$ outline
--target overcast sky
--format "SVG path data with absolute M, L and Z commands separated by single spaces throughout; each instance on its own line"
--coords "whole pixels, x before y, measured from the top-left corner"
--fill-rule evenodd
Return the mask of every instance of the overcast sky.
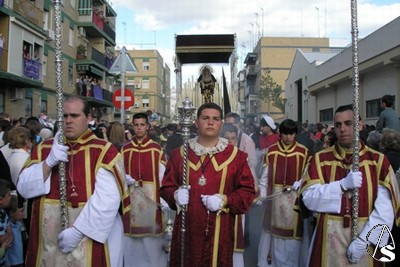
M 117 46 L 121 47 L 125 45 L 130 50 L 133 46 L 137 49 L 158 49 L 172 71 L 174 67 L 172 62 L 175 44 L 175 34 L 236 34 L 238 56 L 242 59 L 252 48 L 260 36 L 283 37 L 329 37 L 331 46 L 344 46 L 351 43 L 351 0 L 249 0 L 245 1 L 233 0 L 151 0 L 108 0 L 117 13 L 116 30 L 116 38 Z M 386 24 L 400 15 L 400 0 L 358 0 L 358 20 L 359 38 L 364 37 Z M 192 75 L 197 76 L 197 72 Z

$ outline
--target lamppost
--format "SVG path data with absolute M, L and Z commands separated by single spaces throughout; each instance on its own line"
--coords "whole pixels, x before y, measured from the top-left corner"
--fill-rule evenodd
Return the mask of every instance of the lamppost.
M 304 106 L 305 120 L 308 120 L 308 106 L 309 92 L 307 88 L 303 90 L 303 93 L 305 97 L 304 102 Z

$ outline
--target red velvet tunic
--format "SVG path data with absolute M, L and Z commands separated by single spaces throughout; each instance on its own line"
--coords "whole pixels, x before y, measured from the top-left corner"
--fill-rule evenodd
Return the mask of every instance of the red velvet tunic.
M 130 175 L 139 183 L 139 187 L 129 186 L 131 201 L 133 203 L 131 211 L 123 216 L 124 232 L 128 235 L 134 237 L 149 236 L 163 233 L 162 213 L 161 208 L 156 204 L 160 202 L 159 190 L 160 186 L 159 173 L 159 168 L 160 164 L 166 164 L 165 156 L 160 145 L 146 136 L 140 143 L 135 137 L 131 141 L 122 148 L 122 151 L 126 173 Z
M 329 213 L 318 213 L 315 240 L 311 250 L 310 266 L 383 266 L 380 262 L 375 260 L 371 257 L 363 257 L 361 262 L 356 265 L 349 264 L 346 253 L 347 248 L 351 241 L 351 227 L 343 227 L 345 210 L 346 205 L 351 205 L 351 199 L 346 200 L 348 193 L 342 195 L 341 209 L 339 214 Z M 393 187 L 394 174 L 389 162 L 384 155 L 362 144 L 360 148 L 359 157 L 359 171 L 362 172 L 363 180 L 362 186 L 359 189 L 359 230 L 362 230 L 370 215 L 373 209 L 378 190 L 378 185 L 386 187 L 389 190 L 394 207 L 398 207 L 396 199 L 398 190 Z M 336 145 L 320 152 L 315 155 L 311 161 L 306 178 L 301 190 L 301 193 L 308 187 L 314 184 L 323 184 L 341 180 L 348 172 L 352 167 L 352 151 L 346 151 L 336 144 Z M 398 208 L 395 212 L 396 217 L 399 218 Z
M 268 166 L 268 181 L 267 196 L 269 195 L 281 193 L 285 187 L 291 188 L 294 182 L 300 180 L 310 160 L 310 156 L 306 147 L 296 142 L 287 147 L 280 141 L 270 147 L 264 157 L 264 164 Z M 288 191 L 275 198 L 266 202 L 266 208 L 264 216 L 264 228 L 274 236 L 280 238 L 301 239 L 302 235 L 302 221 L 298 213 L 294 211 L 294 207 L 297 195 L 296 191 Z
M 221 266 L 228 267 L 233 265 L 232 261 L 235 232 L 234 227 L 235 215 L 245 213 L 251 205 L 255 194 L 253 177 L 247 162 L 247 154 L 228 144 L 224 151 L 214 154 L 211 159 L 209 155 L 199 157 L 188 147 L 188 163 L 187 180 L 191 188 L 188 208 L 186 214 L 185 255 L 185 266 Z M 161 189 L 161 195 L 171 207 L 176 208 L 175 204 L 174 193 L 182 184 L 183 158 L 183 148 L 171 152 L 171 156 L 168 162 Z M 170 261 L 170 266 L 180 266 L 181 236 L 181 212 L 175 218 Z M 227 210 L 219 215 L 214 212 L 208 212 L 201 199 L 201 195 L 212 195 L 214 194 L 222 194 L 227 196 Z M 207 179 L 206 185 L 202 186 L 198 183 L 204 168 L 204 175 Z
M 98 138 L 89 129 L 74 143 L 66 143 L 70 148 L 66 165 L 67 191 L 69 222 L 71 226 L 75 219 L 79 214 L 85 204 L 93 193 L 95 188 L 96 178 L 96 174 L 99 168 L 104 168 L 112 173 L 116 180 L 117 185 L 120 191 L 121 203 L 120 211 L 124 213 L 128 211 L 130 207 L 129 195 L 126 189 L 123 165 L 121 156 L 113 145 L 110 143 Z M 60 222 L 60 218 L 54 216 L 60 216 L 59 208 L 60 206 L 59 179 L 59 175 L 58 171 L 53 171 L 51 177 L 51 188 L 49 194 L 33 199 L 32 212 L 28 249 L 26 259 L 26 266 L 41 266 L 41 257 L 48 257 L 55 254 L 49 251 L 50 245 L 43 239 L 47 236 L 57 244 L 57 237 L 61 230 L 61 223 L 58 225 L 51 224 L 47 221 L 54 219 L 55 223 Z M 78 254 L 82 257 L 83 261 L 91 262 L 91 266 L 108 266 L 109 262 L 107 243 L 103 244 L 90 239 L 85 238 L 86 242 L 84 246 L 86 250 Z M 33 149 L 30 160 L 25 167 L 41 162 L 48 156 L 53 142 L 53 138 L 41 143 Z M 76 208 L 71 207 L 72 200 L 71 197 L 71 176 L 76 186 L 76 191 L 78 195 L 76 201 L 80 205 Z M 53 227 L 44 229 L 45 225 Z M 46 252 L 48 256 L 43 256 Z M 42 233 L 46 231 L 45 235 Z

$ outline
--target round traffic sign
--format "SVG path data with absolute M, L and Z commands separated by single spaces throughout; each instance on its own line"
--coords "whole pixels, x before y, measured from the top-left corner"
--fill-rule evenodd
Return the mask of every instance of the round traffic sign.
M 124 92 L 124 108 L 126 109 L 130 107 L 134 104 L 134 95 L 129 89 L 125 89 Z M 120 88 L 113 93 L 113 97 L 112 99 L 113 103 L 116 108 L 121 109 L 122 96 L 122 89 Z

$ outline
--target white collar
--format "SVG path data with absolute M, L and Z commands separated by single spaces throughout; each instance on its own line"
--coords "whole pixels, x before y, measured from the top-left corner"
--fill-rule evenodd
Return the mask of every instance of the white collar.
M 224 138 L 220 137 L 218 142 L 215 146 L 211 147 L 205 147 L 198 143 L 198 137 L 194 137 L 196 138 L 189 139 L 188 142 L 190 148 L 194 151 L 197 156 L 202 156 L 208 154 L 215 154 L 224 151 L 228 144 L 228 140 Z

